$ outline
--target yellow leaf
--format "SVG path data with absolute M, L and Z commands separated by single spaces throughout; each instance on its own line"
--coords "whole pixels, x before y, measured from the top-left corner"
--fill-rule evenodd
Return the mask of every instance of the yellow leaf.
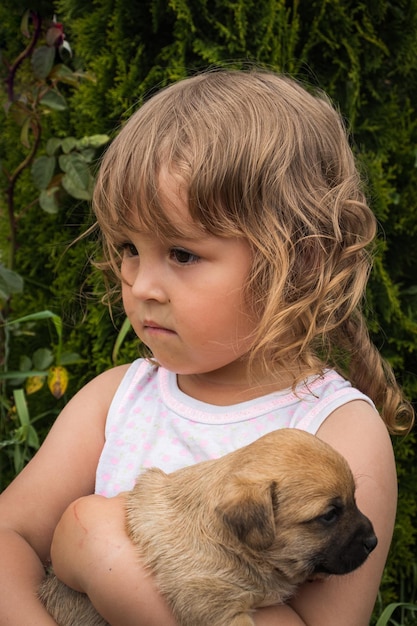
M 61 366 L 58 366 L 49 368 L 48 377 L 48 386 L 53 396 L 57 399 L 61 398 L 65 392 L 67 388 L 68 384 L 68 373 L 67 369 Z
M 44 383 L 44 379 L 42 377 L 38 376 L 32 376 L 27 379 L 26 382 L 25 386 L 26 392 L 28 395 L 32 394 L 36 392 L 42 388 Z

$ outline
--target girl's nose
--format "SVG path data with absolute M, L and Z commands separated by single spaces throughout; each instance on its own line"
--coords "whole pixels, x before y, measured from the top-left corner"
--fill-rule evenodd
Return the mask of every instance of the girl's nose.
M 140 263 L 140 267 L 138 267 L 132 282 L 131 283 L 131 290 L 132 294 L 136 299 L 145 301 L 150 300 L 154 300 L 160 302 L 166 302 L 168 299 L 165 286 L 165 282 L 162 268 L 157 267 L 142 263 Z

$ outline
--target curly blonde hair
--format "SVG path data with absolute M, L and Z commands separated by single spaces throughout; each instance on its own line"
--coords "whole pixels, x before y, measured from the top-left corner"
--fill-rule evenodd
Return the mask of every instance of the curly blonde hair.
M 371 246 L 376 234 L 376 220 L 367 203 L 342 119 L 323 92 L 312 94 L 291 78 L 265 71 L 218 70 L 197 75 L 174 84 L 152 97 L 131 117 L 109 148 L 103 160 L 96 185 L 93 204 L 104 245 L 103 269 L 109 270 L 120 285 L 118 244 L 121 228 L 136 229 L 139 221 L 142 228 L 173 236 L 180 235 L 178 224 L 174 226 L 160 194 L 159 178 L 162 165 L 181 176 L 188 191 L 189 210 L 193 219 L 209 233 L 223 237 L 245 237 L 253 252 L 253 266 L 248 282 L 248 303 L 260 320 L 251 355 L 271 373 L 298 363 L 300 374 L 294 382 L 309 375 L 321 375 L 326 367 L 335 367 L 358 388 L 372 398 L 391 433 L 406 432 L 411 426 L 413 414 L 410 404 L 406 402 L 390 368 L 370 340 L 361 308 L 371 264 Z

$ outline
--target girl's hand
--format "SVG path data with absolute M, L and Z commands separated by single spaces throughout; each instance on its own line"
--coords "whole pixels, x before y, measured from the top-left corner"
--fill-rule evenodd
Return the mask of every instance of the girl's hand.
M 141 565 L 133 546 L 126 533 L 124 510 L 124 494 L 112 498 L 106 498 L 96 495 L 82 497 L 70 505 L 62 517 L 55 531 L 51 553 L 54 570 L 58 577 L 70 587 L 86 593 L 97 610 L 112 626 L 176 626 L 176 622 L 164 600 L 157 590 L 151 576 Z

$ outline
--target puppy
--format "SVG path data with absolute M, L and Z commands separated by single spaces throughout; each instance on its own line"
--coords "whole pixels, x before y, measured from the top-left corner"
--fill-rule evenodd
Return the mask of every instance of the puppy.
M 254 626 L 251 614 L 255 608 L 285 602 L 304 581 L 333 574 L 342 575 L 359 568 L 378 543 L 370 521 L 358 509 L 355 502 L 355 486 L 353 476 L 345 459 L 317 437 L 295 429 L 282 429 L 266 435 L 249 445 L 220 458 L 181 469 L 168 475 L 158 469 L 150 469 L 140 476 L 133 490 L 127 494 L 126 516 L 128 533 L 137 550 L 138 556 L 155 577 L 161 593 L 166 597 L 180 626 Z M 85 595 L 70 590 L 53 576 L 49 576 L 42 585 L 40 597 L 60 626 L 105 626 L 106 622 L 98 615 Z

